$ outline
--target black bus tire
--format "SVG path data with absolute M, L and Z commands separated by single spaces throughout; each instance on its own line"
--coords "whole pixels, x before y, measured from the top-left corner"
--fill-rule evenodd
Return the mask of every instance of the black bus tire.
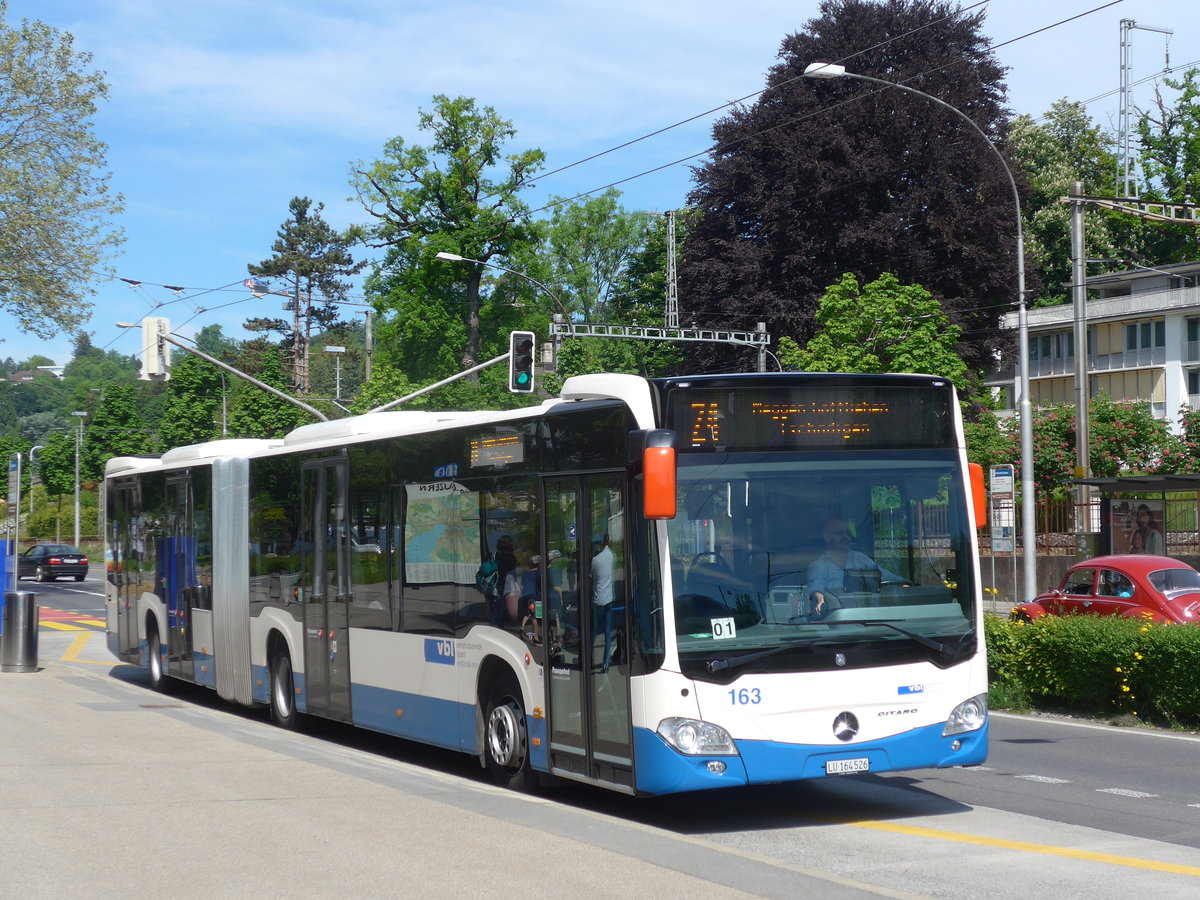
M 271 718 L 275 725 L 287 730 L 293 730 L 297 727 L 299 715 L 296 709 L 293 672 L 289 656 L 286 651 L 281 651 L 272 658 L 270 667 L 269 694 Z

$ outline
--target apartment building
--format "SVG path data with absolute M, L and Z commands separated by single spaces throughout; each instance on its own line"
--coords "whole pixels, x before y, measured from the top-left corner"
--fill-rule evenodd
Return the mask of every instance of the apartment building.
M 1116 400 L 1148 401 L 1155 415 L 1175 425 L 1181 406 L 1200 406 L 1200 261 L 1150 268 L 1142 267 L 1087 278 L 1087 368 L 1090 397 L 1106 394 Z M 1075 403 L 1074 305 L 1069 304 L 1028 310 L 1030 395 L 1034 407 Z M 1019 381 L 1011 368 L 987 381 L 1007 401 L 1001 415 L 1012 415 L 1019 400 Z M 1002 327 L 1017 330 L 1017 314 L 1005 315 Z

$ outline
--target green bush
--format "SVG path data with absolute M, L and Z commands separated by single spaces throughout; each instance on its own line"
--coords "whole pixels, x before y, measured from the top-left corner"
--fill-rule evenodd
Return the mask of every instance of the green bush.
M 984 624 L 988 649 L 991 704 L 996 707 L 1031 706 L 1090 714 L 1121 716 L 1131 715 L 1181 726 L 1200 727 L 1200 627 L 1152 624 L 1144 620 L 1093 616 L 1049 617 L 1019 624 L 990 616 Z

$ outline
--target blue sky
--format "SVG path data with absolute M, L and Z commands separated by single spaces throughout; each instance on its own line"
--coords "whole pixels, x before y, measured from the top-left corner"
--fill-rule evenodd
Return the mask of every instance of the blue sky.
M 511 148 L 539 147 L 547 153 L 547 169 L 557 168 L 759 90 L 781 40 L 818 14 L 818 0 L 658 0 L 526 0 L 506 3 L 444 0 L 9 0 L 9 23 L 25 16 L 69 32 L 107 74 L 112 96 L 96 116 L 96 132 L 108 145 L 114 187 L 125 196 L 125 244 L 114 265 L 118 276 L 143 282 L 141 287 L 100 279 L 89 329 L 97 346 L 139 353 L 140 336 L 115 329 L 114 322 L 139 320 L 159 302 L 181 335 L 215 322 L 236 338 L 246 316 L 276 312 L 271 299 L 256 302 L 240 285 L 248 263 L 264 260 L 293 195 L 325 203 L 325 218 L 337 228 L 367 220 L 348 183 L 350 163 L 376 159 L 386 139 L 399 135 L 420 144 L 428 138 L 416 128 L 417 111 L 439 93 L 470 96 L 513 122 L 519 133 Z M 1175 30 L 1169 44 L 1171 64 L 1200 63 L 1200 4 L 1187 0 L 1127 0 L 999 49 L 1014 111 L 1041 115 L 1056 99 L 1090 100 L 1093 118 L 1116 130 L 1120 19 Z M 526 198 L 535 206 L 552 194 L 569 196 L 604 186 L 706 149 L 713 115 L 542 181 Z M 990 0 L 984 32 L 997 44 L 1103 5 L 1107 0 Z M 626 208 L 660 211 L 681 206 L 691 181 L 686 164 L 621 184 Z M 66 364 L 73 349 L 67 336 L 48 341 L 18 332 L 12 320 L 0 311 L 0 358 L 24 359 L 37 352 Z M 1133 31 L 1133 78 L 1144 79 L 1164 67 L 1164 36 Z M 1153 81 L 1135 87 L 1135 104 L 1153 101 Z

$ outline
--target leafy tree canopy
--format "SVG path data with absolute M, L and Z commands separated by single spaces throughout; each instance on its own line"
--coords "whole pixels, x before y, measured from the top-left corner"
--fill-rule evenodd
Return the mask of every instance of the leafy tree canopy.
M 1016 219 L 1010 183 L 1000 162 L 966 121 L 926 98 L 849 79 L 814 80 L 801 77 L 812 62 L 850 60 L 854 72 L 908 85 L 965 112 L 995 143 L 1002 140 L 1006 125 L 1002 71 L 981 29 L 983 14 L 932 0 L 822 0 L 819 17 L 782 42 L 779 63 L 768 72 L 766 89 L 756 103 L 738 109 L 713 125 L 714 152 L 695 172 L 696 185 L 688 198 L 699 213 L 685 247 L 682 271 L 689 311 L 701 325 L 752 329 L 756 321 L 766 321 L 771 332 L 806 342 L 815 332 L 815 310 L 824 287 L 849 270 L 864 284 L 889 271 L 904 282 L 924 285 L 963 332 L 960 350 L 970 368 L 986 368 L 1000 339 L 999 316 L 1015 304 Z M 729 367 L 730 356 L 706 350 L 690 354 L 703 367 Z
M 619 205 L 620 191 L 611 188 L 602 194 L 575 201 L 556 198 L 551 216 L 545 227 L 545 243 L 548 250 L 555 282 L 563 288 L 559 295 L 570 311 L 577 311 L 584 322 L 609 322 L 609 302 L 620 276 L 644 241 L 648 222 L 647 213 L 627 211 Z
M 274 396 L 247 382 L 238 380 L 229 411 L 228 431 L 229 437 L 281 438 L 298 425 L 309 421 L 309 416 L 296 406 Z M 262 353 L 262 364 L 256 376 L 259 380 L 282 391 L 286 381 L 278 351 L 268 346 Z
M 111 220 L 122 210 L 122 198 L 109 192 L 105 145 L 92 134 L 97 102 L 106 99 L 108 88 L 101 72 L 92 70 L 92 54 L 75 51 L 72 37 L 37 21 L 22 20 L 18 26 L 7 22 L 7 3 L 0 2 L 0 283 L 0 306 L 14 316 L 23 330 L 48 338 L 62 331 L 75 331 L 90 313 L 95 271 L 103 266 L 123 237 Z
M 818 372 L 919 373 L 939 375 L 951 380 L 961 392 L 967 391 L 966 366 L 954 349 L 960 333 L 927 290 L 918 285 L 902 285 L 893 274 L 886 273 L 861 289 L 854 274 L 848 273 L 827 289 L 820 301 L 815 316 L 818 330 L 802 350 L 791 338 L 781 339 L 779 360 L 786 368 Z
M 384 260 L 366 286 L 376 297 L 380 333 L 391 347 L 411 348 L 411 326 L 438 308 L 461 324 L 441 337 L 458 357 L 453 368 L 429 373 L 440 378 L 479 362 L 482 342 L 481 297 L 482 266 L 464 263 L 434 263 L 437 252 L 451 252 L 470 259 L 500 263 L 533 239 L 527 208 L 518 197 L 541 166 L 545 155 L 538 149 L 505 154 L 505 145 L 515 137 L 517 131 L 491 107 L 478 108 L 474 99 L 436 95 L 431 109 L 420 111 L 418 128 L 433 137 L 428 146 L 407 143 L 401 136 L 386 142 L 381 160 L 354 167 L 352 181 L 361 203 L 375 222 L 358 232 L 369 246 L 386 249 Z M 426 357 L 422 365 L 437 364 Z
M 1041 298 L 1031 298 L 1032 307 L 1070 302 L 1070 292 L 1065 286 L 1072 276 L 1071 207 L 1059 199 L 1073 193 L 1075 182 L 1082 182 L 1085 194 L 1112 195 L 1116 163 L 1111 138 L 1093 123 L 1082 103 L 1057 100 L 1038 125 L 1028 114 L 1016 117 L 1009 135 L 1009 146 L 1032 188 L 1023 202 L 1027 262 L 1038 269 L 1043 287 Z M 1116 258 L 1130 241 L 1131 224 L 1127 218 L 1090 206 L 1084 208 L 1085 255 L 1090 258 Z
M 84 424 L 84 436 L 81 454 L 81 474 L 86 480 L 95 481 L 102 479 L 107 461 L 112 457 L 142 455 L 153 451 L 154 444 L 153 437 L 141 417 L 136 392 L 132 386 L 119 384 L 107 387 L 95 412 Z
M 1157 86 L 1154 107 L 1142 115 L 1137 127 L 1139 137 L 1146 198 L 1176 203 L 1200 204 L 1200 69 L 1189 69 L 1180 80 L 1163 78 L 1164 86 L 1178 94 L 1173 104 L 1164 97 L 1161 87 Z M 1200 227 L 1159 225 L 1148 230 L 1145 246 L 1140 254 L 1151 265 L 1196 260 L 1200 255 Z
M 220 370 L 196 356 L 186 353 L 175 356 L 168 385 L 166 409 L 159 431 L 159 441 L 164 450 L 209 440 L 220 435 L 220 429 L 214 420 L 220 416 L 222 396 L 222 379 Z

